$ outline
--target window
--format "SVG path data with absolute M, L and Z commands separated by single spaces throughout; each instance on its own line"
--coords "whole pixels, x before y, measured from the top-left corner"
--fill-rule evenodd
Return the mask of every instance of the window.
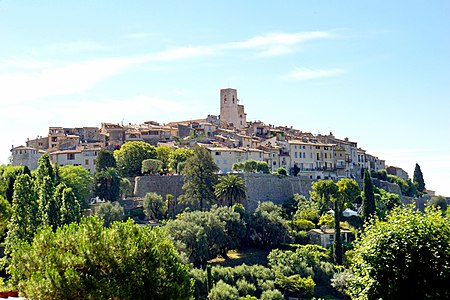
M 89 164 L 89 160 L 87 159 L 85 159 L 85 165 L 88 165 Z
M 320 161 L 320 154 L 318 152 L 316 157 L 318 161 L 319 159 Z
M 219 152 L 215 152 L 216 157 L 217 156 L 220 156 L 222 154 Z
M 224 102 L 226 105 L 227 101 L 227 98 L 225 96 L 224 98 Z
M 325 160 L 327 157 L 327 153 L 325 153 Z
M 67 156 L 67 160 L 75 160 L 75 154 L 73 153 L 68 153 Z
M 303 158 L 307 157 L 306 156 L 306 153 L 304 151 L 303 153 Z
M 297 158 L 297 152 L 295 152 L 295 158 Z

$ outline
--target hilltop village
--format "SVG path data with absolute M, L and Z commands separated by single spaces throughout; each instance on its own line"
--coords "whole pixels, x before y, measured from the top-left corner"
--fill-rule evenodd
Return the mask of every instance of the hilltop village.
M 80 165 L 94 173 L 96 155 L 102 149 L 119 149 L 122 144 L 132 141 L 143 141 L 155 146 L 165 145 L 173 148 L 180 147 L 192 147 L 197 144 L 209 150 L 221 173 L 231 172 L 233 163 L 249 160 L 265 161 L 273 172 L 282 166 L 290 175 L 305 176 L 313 180 L 322 179 L 359 178 L 362 167 L 374 172 L 385 168 L 388 173 L 407 180 L 409 175 L 401 168 L 385 166 L 385 161 L 359 147 L 355 141 L 351 141 L 347 138 L 340 139 L 329 133 L 328 135 L 314 134 L 290 127 L 267 124 L 261 121 L 247 121 L 244 105 L 239 104 L 237 89 L 227 88 L 220 90 L 220 115 L 209 115 L 203 119 L 172 122 L 165 124 L 149 121 L 139 124 L 128 124 L 102 123 L 100 127 L 78 127 L 74 128 L 56 127 L 49 127 L 48 135 L 26 140 L 26 145 L 12 148 L 12 165 L 28 165 L 30 169 L 36 169 L 41 154 L 48 153 L 53 163 L 60 165 Z

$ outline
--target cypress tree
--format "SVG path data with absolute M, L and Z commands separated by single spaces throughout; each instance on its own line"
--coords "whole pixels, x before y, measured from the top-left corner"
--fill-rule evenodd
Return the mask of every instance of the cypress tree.
M 73 222 L 79 222 L 81 215 L 81 210 L 80 205 L 73 192 L 71 188 L 66 187 L 62 191 L 62 195 L 60 213 L 60 223 L 61 225 L 65 224 L 69 224 Z
M 28 174 L 24 174 L 17 177 L 14 186 L 14 192 L 12 204 L 12 214 L 11 219 L 8 225 L 8 234 L 6 242 L 6 253 L 8 254 L 12 245 L 17 239 L 21 239 L 30 242 L 33 238 L 36 231 L 40 223 L 39 211 L 37 197 L 33 186 L 33 182 L 31 178 Z
M 334 259 L 336 264 L 338 265 L 342 265 L 343 259 L 343 248 L 341 234 L 340 222 L 341 218 L 341 208 L 339 197 L 337 197 L 334 201 L 334 215 L 335 223 L 334 244 Z
M 44 225 L 48 225 L 52 226 L 55 231 L 57 225 L 53 223 L 54 214 L 56 213 L 54 207 L 55 207 L 54 190 L 53 182 L 49 176 L 45 176 L 42 183 L 39 188 L 38 195 L 39 193 L 39 211 L 41 218 L 41 223 Z
M 425 189 L 425 184 L 422 171 L 421 170 L 420 166 L 416 163 L 414 172 L 413 177 L 413 183 L 416 185 L 419 192 L 423 192 Z
M 40 185 L 41 185 L 45 176 L 49 176 L 52 182 L 54 183 L 55 181 L 55 173 L 53 168 L 51 164 L 49 155 L 46 153 L 40 157 L 38 164 L 38 167 L 36 171 L 36 185 L 38 189 Z
M 367 168 L 364 172 L 363 185 L 363 198 L 362 209 L 364 220 L 366 220 L 372 216 L 375 212 L 376 209 L 375 204 L 375 198 L 374 194 L 372 181 L 371 176 Z

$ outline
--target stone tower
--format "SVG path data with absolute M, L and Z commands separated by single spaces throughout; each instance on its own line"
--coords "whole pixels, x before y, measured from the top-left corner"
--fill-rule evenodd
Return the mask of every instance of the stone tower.
M 237 89 L 228 88 L 226 89 L 220 89 L 220 120 L 229 125 L 237 129 L 241 129 L 247 126 L 246 120 L 246 116 L 243 105 L 239 105 L 239 101 L 237 97 Z

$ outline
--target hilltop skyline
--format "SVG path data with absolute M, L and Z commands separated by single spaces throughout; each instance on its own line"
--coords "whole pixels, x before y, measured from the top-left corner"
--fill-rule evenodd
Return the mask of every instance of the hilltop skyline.
M 450 41 L 445 38 L 450 32 L 450 4 L 445 1 L 396 3 L 385 1 L 367 4 L 356 1 L 320 4 L 312 1 L 260 2 L 258 6 L 237 1 L 215 4 L 213 8 L 205 1 L 150 3 L 139 1 L 123 4 L 100 1 L 96 2 L 78 1 L 26 3 L 21 1 L 1 1 L 0 6 L 0 38 L 3 42 L 0 51 L 0 91 L 3 137 L 0 144 L 0 163 L 6 163 L 12 145 L 18 146 L 39 135 L 46 136 L 49 126 L 99 126 L 101 122 L 122 123 L 138 123 L 150 120 L 164 123 L 219 114 L 219 89 L 226 87 L 236 88 L 250 120 L 260 120 L 270 124 L 293 127 L 316 134 L 333 132 L 335 136 L 356 141 L 360 147 L 385 160 L 386 164 L 402 167 L 412 178 L 415 162 L 421 166 L 427 188 L 450 197 L 450 143 L 445 130 L 450 128 L 448 95 L 450 91 Z

